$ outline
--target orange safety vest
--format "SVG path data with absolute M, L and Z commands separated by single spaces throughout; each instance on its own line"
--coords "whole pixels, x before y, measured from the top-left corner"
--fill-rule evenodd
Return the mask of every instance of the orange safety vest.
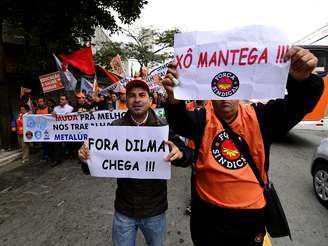
M 116 103 L 116 109 L 118 109 L 122 110 L 127 109 L 127 107 L 126 102 L 122 102 L 118 100 Z
M 189 111 L 193 111 L 195 109 L 195 105 L 194 101 L 190 101 L 192 102 L 188 102 L 186 105 L 186 110 Z
M 216 205 L 221 207 L 241 209 L 258 209 L 265 207 L 265 200 L 263 194 L 263 190 L 259 184 L 251 168 L 234 144 L 225 132 L 224 128 L 216 116 L 212 107 L 206 107 L 206 125 L 200 148 L 196 165 L 196 186 L 197 192 L 202 199 Z M 243 138 L 248 144 L 252 156 L 260 171 L 262 178 L 266 181 L 266 175 L 264 166 L 265 158 L 264 144 L 254 108 L 250 105 L 240 104 L 237 118 L 229 125 L 233 131 Z
M 16 129 L 17 135 L 18 135 L 22 136 L 23 134 L 23 114 L 21 113 L 20 112 L 16 120 Z
M 40 109 L 38 108 L 35 113 L 38 114 L 49 114 L 49 112 L 48 107 L 44 107 L 46 108 Z

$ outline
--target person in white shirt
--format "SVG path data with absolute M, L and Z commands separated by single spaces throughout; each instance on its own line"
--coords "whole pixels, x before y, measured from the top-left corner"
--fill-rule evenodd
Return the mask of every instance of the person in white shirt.
M 69 148 L 69 144 L 59 142 L 61 143 L 56 142 L 55 144 L 54 142 L 54 155 L 53 157 L 54 161 L 49 165 L 53 167 L 54 167 L 62 163 L 65 151 L 65 150 Z M 73 109 L 73 107 L 68 104 L 68 99 L 66 95 L 62 95 L 60 96 L 59 105 L 55 107 L 52 113 L 53 116 L 57 115 L 56 114 L 60 115 L 65 114 L 72 113 Z
M 73 107 L 72 106 L 68 104 L 68 100 L 66 95 L 62 95 L 60 96 L 59 105 L 54 108 L 53 112 L 56 114 L 64 114 L 71 113 L 73 111 Z

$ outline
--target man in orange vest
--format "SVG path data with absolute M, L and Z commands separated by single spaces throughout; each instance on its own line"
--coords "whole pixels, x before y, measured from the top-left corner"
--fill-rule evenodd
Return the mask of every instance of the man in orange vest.
M 29 158 L 30 154 L 29 144 L 24 142 L 23 135 L 23 117 L 24 115 L 29 113 L 30 109 L 28 105 L 26 104 L 22 105 L 21 105 L 19 110 L 19 114 L 16 120 L 16 128 L 15 128 L 11 130 L 16 131 L 18 139 L 19 146 L 21 147 L 22 151 L 22 163 L 25 164 L 29 162 Z
M 118 110 L 123 110 L 128 109 L 126 101 L 126 90 L 123 86 L 118 93 L 119 94 L 119 98 L 116 102 L 116 104 L 115 108 Z
M 244 104 L 237 100 L 212 100 L 212 107 L 206 107 L 197 111 L 188 112 L 183 102 L 174 99 L 173 92 L 174 81 L 178 78 L 175 64 L 171 65 L 165 78 L 162 82 L 168 94 L 168 102 L 165 108 L 169 124 L 176 133 L 194 140 L 196 144 L 196 164 L 195 189 L 192 200 L 192 211 L 190 225 L 192 239 L 195 245 L 205 246 L 212 245 L 262 245 L 266 232 L 264 210 L 266 203 L 262 189 L 246 158 L 231 138 L 232 134 L 227 133 L 224 123 L 230 127 L 238 136 L 239 141 L 248 144 L 250 155 L 258 168 L 262 179 L 267 183 L 267 172 L 269 164 L 269 155 L 271 142 L 281 137 L 300 121 L 305 115 L 313 110 L 323 91 L 323 80 L 312 73 L 318 61 L 316 57 L 307 50 L 297 47 L 292 47 L 284 59 L 290 59 L 291 63 L 287 85 L 288 96 L 283 99 L 271 100 L 266 104 Z

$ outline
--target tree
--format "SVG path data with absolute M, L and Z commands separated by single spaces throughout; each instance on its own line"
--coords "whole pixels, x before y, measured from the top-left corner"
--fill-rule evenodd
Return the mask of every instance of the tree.
M 172 57 L 172 53 L 166 50 L 173 47 L 174 38 L 174 34 L 180 32 L 177 28 L 172 29 L 161 32 L 150 28 L 146 28 L 142 28 L 132 31 L 127 29 L 123 29 L 123 33 L 124 33 L 133 40 L 125 45 L 128 58 L 133 58 L 137 59 L 141 66 L 144 65 L 146 66 L 150 63 L 162 63 L 168 58 Z
M 73 0 L 69 1 L 63 0 L 54 0 L 44 1 L 32 0 L 28 1 L 22 0 L 13 1 L 9 0 L 1 0 L 0 17 L 0 32 L 3 23 L 7 23 L 14 24 L 21 32 L 24 37 L 25 42 L 24 51 L 18 59 L 18 65 L 23 74 L 37 73 L 41 71 L 48 71 L 54 66 L 51 53 L 70 52 L 78 48 L 81 44 L 81 40 L 89 40 L 94 34 L 95 29 L 97 25 L 113 32 L 117 31 L 119 27 L 114 17 L 113 11 L 116 11 L 120 20 L 125 24 L 129 24 L 139 17 L 142 8 L 148 2 L 145 0 L 129 0 L 125 1 L 117 0 L 94 0 L 90 1 L 80 0 Z M 0 38 L 0 84 L 4 79 L 4 55 L 5 53 L 2 38 Z
M 118 30 L 118 25 L 115 20 L 113 12 L 116 11 L 120 20 L 125 24 L 129 24 L 139 17 L 142 8 L 148 2 L 145 0 L 94 0 L 90 1 L 82 0 L 50 0 L 46 1 L 30 0 L 31 1 L 19 0 L 15 1 L 9 0 L 1 0 L 0 17 L 0 87 L 0 97 L 7 100 L 1 104 L 6 106 L 0 106 L 0 115 L 7 117 L 9 111 L 8 98 L 8 82 L 5 76 L 5 59 L 6 49 L 2 37 L 2 27 L 4 23 L 14 24 L 17 29 L 21 30 L 25 42 L 23 51 L 16 59 L 18 67 L 22 68 L 20 76 L 26 78 L 33 78 L 37 81 L 37 75 L 41 73 L 49 70 L 54 67 L 53 59 L 50 53 L 70 52 L 77 48 L 80 44 L 80 40 L 89 40 L 94 34 L 95 28 L 99 26 L 114 32 Z M 0 137 L 2 140 L 8 137 L 3 135 L 2 129 L 7 129 L 7 118 L 0 122 Z
M 95 62 L 98 64 L 100 64 L 108 68 L 111 68 L 110 63 L 113 57 L 114 57 L 118 54 L 120 55 L 122 60 L 127 59 L 127 54 L 125 49 L 123 43 L 111 41 L 107 42 L 103 45 L 103 46 L 94 56 Z
M 34 35 L 39 37 L 45 41 L 49 41 L 53 42 L 55 38 L 66 41 L 71 41 L 77 38 L 89 39 L 94 33 L 95 27 L 100 26 L 113 32 L 118 31 L 118 26 L 114 18 L 113 10 L 117 11 L 120 20 L 126 24 L 130 23 L 140 16 L 141 8 L 148 2 L 144 0 L 129 0 L 125 1 L 115 0 L 95 0 L 91 1 L 77 0 L 65 1 L 67 0 L 57 0 L 43 1 L 33 0 L 27 1 L 23 0 L 19 1 L 11 1 L 5 0 L 8 4 L 6 10 L 10 10 L 4 18 L 10 22 L 19 24 L 25 30 L 28 35 Z
M 148 2 L 145 0 L 129 0 L 125 1 L 115 0 L 94 0 L 90 1 L 80 0 L 54 0 L 44 1 L 32 0 L 28 1 L 22 0 L 13 1 L 7 0 L 2 0 L 0 12 L 0 23 L 7 23 L 14 24 L 18 29 L 22 30 L 25 42 L 24 54 L 19 58 L 19 64 L 27 73 L 35 67 L 44 70 L 49 70 L 50 64 L 53 64 L 51 56 L 51 52 L 71 52 L 81 45 L 80 40 L 90 40 L 94 34 L 95 28 L 99 26 L 104 28 L 113 32 L 117 31 L 119 27 L 114 17 L 113 11 L 117 11 L 119 19 L 126 25 L 138 18 L 143 7 Z M 4 43 L 0 43 L 0 59 L 5 59 L 1 54 L 1 48 Z M 0 69 L 0 79 L 3 73 Z M 1 65 L 4 60 L 0 60 Z

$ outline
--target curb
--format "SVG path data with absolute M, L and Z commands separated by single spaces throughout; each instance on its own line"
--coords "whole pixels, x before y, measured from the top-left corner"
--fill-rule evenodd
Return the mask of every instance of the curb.
M 2 167 L 20 158 L 21 158 L 22 154 L 20 149 L 17 150 L 5 152 L 0 152 L 0 167 Z

